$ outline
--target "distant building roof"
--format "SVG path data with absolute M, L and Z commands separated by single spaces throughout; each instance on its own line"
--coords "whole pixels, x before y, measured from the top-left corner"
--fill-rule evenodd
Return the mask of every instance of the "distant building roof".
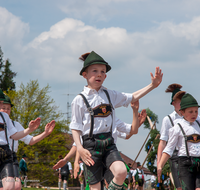
M 132 163 L 131 164 L 135 161 L 125 155 L 121 152 L 120 153 L 120 154 L 125 163 L 128 165 L 128 163 Z M 153 175 L 147 168 L 143 167 L 142 166 L 142 170 L 144 171 L 144 174 L 149 175 Z M 137 167 L 137 162 L 135 162 L 133 166 L 133 169 L 136 169 Z

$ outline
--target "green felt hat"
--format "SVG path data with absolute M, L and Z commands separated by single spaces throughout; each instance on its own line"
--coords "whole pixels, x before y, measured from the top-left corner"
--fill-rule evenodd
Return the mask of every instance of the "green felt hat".
M 22 157 L 23 158 L 27 157 L 26 154 L 23 154 Z
M 200 107 L 198 104 L 198 102 L 196 100 L 191 94 L 187 93 L 182 97 L 180 105 L 181 107 L 180 111 L 181 110 L 182 110 L 186 108 L 193 107 Z
M 2 90 L 0 88 L 0 101 L 4 101 L 5 100 L 5 96 Z
M 137 167 L 141 166 L 140 162 L 138 162 L 137 165 Z
M 80 75 L 82 75 L 82 74 L 88 66 L 95 64 L 101 64 L 106 65 L 106 71 L 107 73 L 110 69 L 111 71 L 111 67 L 103 58 L 93 51 L 87 56 L 87 57 L 84 62 L 82 70 L 80 71 Z
M 178 89 L 180 88 L 176 88 L 172 93 L 171 100 L 171 105 L 172 103 L 174 100 L 175 99 L 173 99 L 176 93 L 182 90 Z
M 10 104 L 12 108 L 14 106 L 11 102 L 10 98 L 6 95 L 5 94 L 5 98 L 3 103 L 6 104 Z

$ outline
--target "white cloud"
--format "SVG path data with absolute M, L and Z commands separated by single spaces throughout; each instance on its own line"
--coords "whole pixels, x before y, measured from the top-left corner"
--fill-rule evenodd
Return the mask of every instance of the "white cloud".
M 0 44 L 4 49 L 11 48 L 14 50 L 17 50 L 18 48 L 22 48 L 22 40 L 24 37 L 29 31 L 29 26 L 28 24 L 21 21 L 20 18 L 17 17 L 8 11 L 7 9 L 0 7 Z

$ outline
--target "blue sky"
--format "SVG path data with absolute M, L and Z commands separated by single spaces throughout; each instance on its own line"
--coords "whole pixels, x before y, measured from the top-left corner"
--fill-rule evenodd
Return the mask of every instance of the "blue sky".
M 52 87 L 50 94 L 62 111 L 67 113 L 67 101 L 71 102 L 74 96 L 82 90 L 86 82 L 79 74 L 82 67 L 82 62 L 78 60 L 81 54 L 92 51 L 93 50 L 102 56 L 112 67 L 104 84 L 108 88 L 123 92 L 133 92 L 147 85 L 151 82 L 150 77 L 150 72 L 154 72 L 156 66 L 160 66 L 164 74 L 162 83 L 159 87 L 140 100 L 140 109 L 149 108 L 159 116 L 159 123 L 156 127 L 160 130 L 163 117 L 172 112 L 173 108 L 170 104 L 171 94 L 164 93 L 167 86 L 172 83 L 178 83 L 182 85 L 184 90 L 190 93 L 200 102 L 199 95 L 200 91 L 198 86 L 200 65 L 200 1 L 196 0 L 159 0 L 102 0 L 98 2 L 93 0 L 59 0 L 55 1 L 51 0 L 17 0 L 13 1 L 9 0 L 0 0 L 0 45 L 4 54 L 4 59 L 9 58 L 12 64 L 12 70 L 17 72 L 16 83 L 17 87 L 23 82 L 25 85 L 28 81 L 37 79 L 42 87 L 48 84 Z M 126 155 L 134 159 L 148 132 L 148 131 L 141 128 L 138 134 L 134 136 L 129 141 L 118 140 L 117 147 Z M 117 109 L 117 117 L 130 124 L 132 120 L 132 111 L 130 107 Z M 147 154 L 143 151 L 138 159 L 142 163 Z M 69 97 L 65 94 L 71 94 Z

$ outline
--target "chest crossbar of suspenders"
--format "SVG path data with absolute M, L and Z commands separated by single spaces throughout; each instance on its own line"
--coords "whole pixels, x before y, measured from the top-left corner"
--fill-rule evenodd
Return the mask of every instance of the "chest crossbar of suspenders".
M 186 149 L 187 157 L 189 157 L 189 152 L 188 148 L 187 141 L 188 140 L 184 130 L 183 129 L 180 123 L 178 123 L 179 126 L 183 134 L 185 141 L 185 145 Z M 196 119 L 196 121 L 200 128 L 200 125 L 198 121 Z
M 0 111 L 0 115 L 4 123 L 4 127 L 5 135 L 7 141 L 8 147 L 9 145 L 9 144 L 7 132 L 7 125 L 2 113 Z
M 94 112 L 92 108 L 88 102 L 85 96 L 81 93 L 78 95 L 81 95 L 83 99 L 90 114 L 91 120 L 91 125 L 89 135 L 90 138 L 94 137 L 93 136 L 94 120 Z M 104 91 L 108 99 L 110 105 L 113 111 L 114 109 L 112 105 L 108 91 L 104 89 L 103 91 Z M 112 119 L 112 123 L 113 123 L 113 114 L 111 110 Z M 112 132 L 112 125 L 111 126 L 111 134 Z

